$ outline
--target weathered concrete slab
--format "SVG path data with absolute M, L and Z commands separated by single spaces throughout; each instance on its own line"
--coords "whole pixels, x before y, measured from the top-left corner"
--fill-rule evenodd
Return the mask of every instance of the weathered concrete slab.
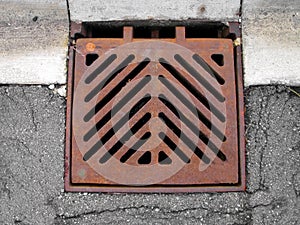
M 246 89 L 247 155 L 247 191 L 243 193 L 162 194 L 112 194 L 64 193 L 63 188 L 64 161 L 65 99 L 45 87 L 31 86 L 1 86 L 0 92 L 0 224 L 245 224 L 259 225 L 264 224 L 299 224 L 300 184 L 300 107 L 300 98 L 283 86 L 273 87 L 253 87 Z
M 50 0 L 46 1 L 40 0 L 19 0 L 11 1 L 7 0 L 0 2 L 0 13 L 1 17 L 0 28 L 0 37 L 1 41 L 0 50 L 0 83 L 38 84 L 61 83 L 66 83 L 66 58 L 69 26 L 67 6 L 66 1 L 58 0 Z
M 243 0 L 243 8 L 242 15 L 243 33 L 244 66 L 245 76 L 245 85 L 251 85 L 277 83 L 283 83 L 291 85 L 300 85 L 300 26 L 300 0 L 294 0 L 286 1 L 278 0 Z
M 204 0 L 175 1 L 169 0 L 162 1 L 154 0 L 110 0 L 112 1 L 99 0 L 86 1 L 80 0 L 69 0 L 71 20 L 74 21 L 102 21 L 125 20 L 146 20 L 150 19 L 161 20 L 171 20 L 194 19 L 229 21 L 235 21 L 239 19 L 240 0 L 214 0 L 216 1 Z
M 0 37 L 1 41 L 0 50 L 0 83 L 39 84 L 66 83 L 66 57 L 69 22 L 66 1 L 58 0 L 13 0 L 0 0 L 0 7 L 1 20 L 0 25 Z M 300 33 L 300 2 L 296 0 L 285 1 L 277 0 L 244 0 L 242 9 L 244 62 L 245 80 L 245 86 L 275 83 L 282 83 L 292 85 L 300 85 L 300 43 L 299 39 Z M 145 20 L 149 19 L 162 20 L 181 20 L 190 19 L 232 21 L 238 20 L 240 1 L 221 0 L 215 1 L 202 0 L 178 1 L 161 1 L 153 0 L 131 1 L 127 0 L 115 1 L 81 1 L 69 0 L 71 19 L 75 21 L 102 21 L 125 20 Z

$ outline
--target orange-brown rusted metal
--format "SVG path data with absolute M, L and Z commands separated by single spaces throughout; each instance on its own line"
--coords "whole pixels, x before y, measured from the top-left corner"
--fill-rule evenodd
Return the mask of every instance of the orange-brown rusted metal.
M 159 39 L 159 30 L 154 30 L 149 39 L 134 39 L 133 27 L 124 27 L 123 38 L 82 38 L 77 40 L 75 48 L 71 45 L 68 80 L 67 129 L 65 188 L 68 191 L 132 192 L 187 192 L 241 190 L 245 189 L 245 181 L 243 101 L 240 46 L 234 47 L 230 38 L 185 38 L 185 27 L 176 27 L 176 39 Z M 89 66 L 86 62 L 88 53 L 98 55 L 98 59 Z M 213 59 L 211 55 L 221 55 L 223 60 L 221 65 Z M 232 23 L 235 34 L 240 35 L 237 25 Z

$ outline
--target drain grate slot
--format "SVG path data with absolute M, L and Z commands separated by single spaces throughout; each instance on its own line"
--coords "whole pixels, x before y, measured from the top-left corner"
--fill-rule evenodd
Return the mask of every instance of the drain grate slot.
M 108 160 L 123 146 L 126 141 L 128 141 L 131 136 L 132 135 L 136 134 L 142 127 L 144 125 L 150 120 L 151 116 L 151 114 L 150 113 L 146 113 L 142 118 L 138 120 L 138 121 L 130 130 L 125 133 L 125 135 L 121 137 L 119 141 L 100 159 L 100 163 L 104 163 Z
M 69 52 L 74 55 L 74 66 L 69 66 L 68 130 L 67 128 L 68 141 L 66 155 L 68 164 L 66 174 L 67 180 L 66 189 L 73 191 L 109 191 L 158 192 L 224 190 L 240 190 L 244 189 L 243 164 L 243 147 L 239 144 L 244 142 L 239 139 L 243 116 L 240 105 L 240 95 L 235 91 L 240 89 L 241 82 L 235 62 L 239 59 L 233 57 L 237 49 L 230 38 L 220 38 L 221 31 L 209 30 L 209 34 L 217 35 L 210 38 L 189 37 L 196 31 L 190 28 L 185 36 L 185 26 L 169 27 L 136 27 L 124 26 L 122 37 L 118 28 L 112 33 L 115 37 L 108 38 L 97 34 L 102 28 L 90 24 L 73 28 L 73 35 L 80 38 L 76 40 L 76 50 Z M 229 28 L 229 37 L 237 37 L 231 33 Z
M 106 79 L 103 80 L 85 97 L 85 102 L 88 102 L 94 97 L 104 88 L 109 84 L 111 80 L 115 78 L 117 75 L 118 74 L 127 67 L 130 62 L 134 59 L 134 57 L 133 55 L 129 55 L 126 59 L 117 66 L 106 78 Z
M 123 163 L 125 163 L 132 155 L 138 151 L 138 149 L 142 147 L 145 143 L 151 136 L 151 132 L 146 132 L 130 149 L 121 157 L 120 161 Z
M 173 151 L 174 151 L 175 154 L 185 163 L 190 163 L 190 160 L 186 154 L 171 140 L 168 136 L 163 133 L 159 133 L 159 136 L 168 147 Z
M 151 97 L 147 95 L 142 99 L 133 107 L 131 111 L 126 113 L 116 124 L 116 125 L 111 128 L 101 139 L 100 137 L 100 141 L 96 144 L 86 153 L 84 157 L 85 161 L 89 159 L 93 153 L 94 154 L 95 154 L 97 150 L 111 138 L 115 133 L 116 132 L 127 122 L 128 118 L 128 116 L 130 120 L 151 98 Z M 93 135 L 105 125 L 101 126 L 99 124 L 99 127 L 94 128 L 87 133 L 84 137 L 85 137 L 85 141 L 88 141 L 91 137 Z M 109 115 L 109 117 L 111 117 L 111 113 L 105 115 Z M 109 121 L 108 117 L 107 119 L 107 123 Z M 94 132 L 91 134 L 89 133 Z
M 168 101 L 167 101 L 165 96 L 161 95 L 162 96 L 158 99 L 164 103 L 180 120 L 196 135 L 198 135 L 198 136 L 205 145 L 208 145 L 209 143 L 209 147 L 221 160 L 225 161 L 226 160 L 226 156 L 211 142 L 209 142 L 209 138 L 204 134 L 182 113 L 176 108 Z
M 195 54 L 194 56 L 193 54 L 193 59 L 209 73 L 212 77 L 216 79 L 219 84 L 223 85 L 225 82 L 224 78 L 219 74 L 211 67 L 203 61 L 203 60 L 199 55 Z M 211 56 L 214 61 L 216 61 L 215 57 L 212 56 L 222 56 L 222 60 L 220 63 L 220 60 L 217 60 L 218 64 L 219 65 L 223 66 L 224 64 L 224 60 L 223 58 L 224 56 L 220 54 L 214 54 Z
M 149 62 L 146 61 L 141 63 L 133 70 L 119 83 L 104 97 L 96 104 L 95 108 L 94 108 L 85 116 L 85 120 L 86 122 L 92 118 L 92 116 L 98 113 L 113 97 L 114 96 L 119 93 L 123 86 L 124 87 L 128 81 L 129 80 L 134 78 L 140 71 L 146 67 Z M 98 90 L 100 91 L 106 86 L 105 84 L 101 90 Z
M 97 76 L 103 72 L 117 57 L 117 55 L 115 54 L 113 54 L 107 58 L 100 66 L 96 69 L 85 79 L 85 83 L 88 84 L 92 82 L 96 77 Z
M 216 99 L 221 102 L 223 102 L 225 101 L 225 97 L 220 94 L 214 87 L 213 85 L 215 85 L 212 81 L 210 82 L 207 81 L 208 76 L 206 79 L 193 67 L 183 58 L 179 55 L 177 53 L 174 57 L 177 62 L 181 65 L 205 88 L 210 92 L 211 92 Z M 210 73 L 209 73 L 206 71 L 209 75 L 213 75 Z
M 183 104 L 197 117 L 202 121 L 205 126 L 213 132 L 220 140 L 225 141 L 226 139 L 226 138 L 222 132 L 218 130 L 218 128 L 213 125 L 212 124 L 210 120 L 205 117 L 201 111 L 197 108 L 183 95 L 166 79 L 162 76 L 160 76 L 160 81 L 164 84 L 166 88 L 172 92 L 181 102 Z
M 206 163 L 210 163 L 210 159 L 206 156 L 203 153 L 193 142 L 193 141 L 186 136 L 187 135 L 182 132 L 181 132 L 179 128 L 170 120 L 168 118 L 164 113 L 160 113 L 159 116 L 170 129 L 190 148 L 191 152 L 192 151 L 202 160 Z
M 172 66 L 166 61 L 164 59 L 164 63 L 161 63 L 161 65 L 169 71 L 179 82 L 183 84 L 184 87 L 194 95 L 196 99 L 197 99 L 209 110 L 214 114 L 217 116 L 220 121 L 225 122 L 225 118 L 223 114 L 210 102 L 204 96 L 188 81 Z M 163 83 L 163 79 L 164 77 L 163 76 L 159 76 L 162 78 L 161 80 Z M 170 86 L 171 86 L 166 80 L 165 85 L 167 84 Z M 175 89 L 173 88 L 172 88 L 173 90 Z

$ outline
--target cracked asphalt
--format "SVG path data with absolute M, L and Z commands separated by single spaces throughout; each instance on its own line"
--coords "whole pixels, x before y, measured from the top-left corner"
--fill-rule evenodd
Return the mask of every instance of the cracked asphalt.
M 63 189 L 65 113 L 66 103 L 64 98 L 54 93 L 45 86 L 0 86 L 0 211 L 0 224 L 156 224 L 281 224 L 296 225 L 300 224 L 300 127 L 300 98 L 283 86 L 269 86 L 251 87 L 245 90 L 246 112 L 247 167 L 247 192 L 180 194 L 111 194 L 65 193 Z

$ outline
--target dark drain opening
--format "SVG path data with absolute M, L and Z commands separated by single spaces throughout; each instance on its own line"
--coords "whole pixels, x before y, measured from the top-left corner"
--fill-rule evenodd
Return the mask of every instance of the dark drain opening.
M 200 30 L 198 26 L 187 26 L 186 31 L 186 38 L 217 38 L 222 37 L 222 30 L 226 29 L 226 26 L 218 25 L 214 26 L 210 26 L 208 25 L 206 26 L 202 26 Z
M 76 34 L 76 39 L 85 37 L 94 38 L 123 38 L 123 26 L 131 26 L 134 28 L 133 37 L 138 39 L 149 38 L 176 38 L 175 26 L 186 26 L 185 38 L 218 38 L 225 37 L 229 32 L 229 27 L 219 22 L 209 22 L 187 21 L 162 21 L 164 20 L 156 21 L 152 21 L 130 21 L 108 22 L 86 22 L 82 23 L 82 30 L 84 34 Z
M 138 160 L 138 163 L 141 164 L 150 164 L 151 160 L 151 153 L 150 151 L 146 151 Z
M 160 151 L 158 157 L 158 162 L 161 164 L 171 164 L 172 162 L 172 161 L 169 157 L 164 151 Z
M 86 57 L 86 63 L 84 63 L 88 66 L 92 65 L 94 61 L 98 59 L 99 55 L 97 54 L 87 54 Z
M 224 66 L 224 56 L 221 54 L 214 54 L 210 56 L 212 57 L 211 58 L 220 66 Z

